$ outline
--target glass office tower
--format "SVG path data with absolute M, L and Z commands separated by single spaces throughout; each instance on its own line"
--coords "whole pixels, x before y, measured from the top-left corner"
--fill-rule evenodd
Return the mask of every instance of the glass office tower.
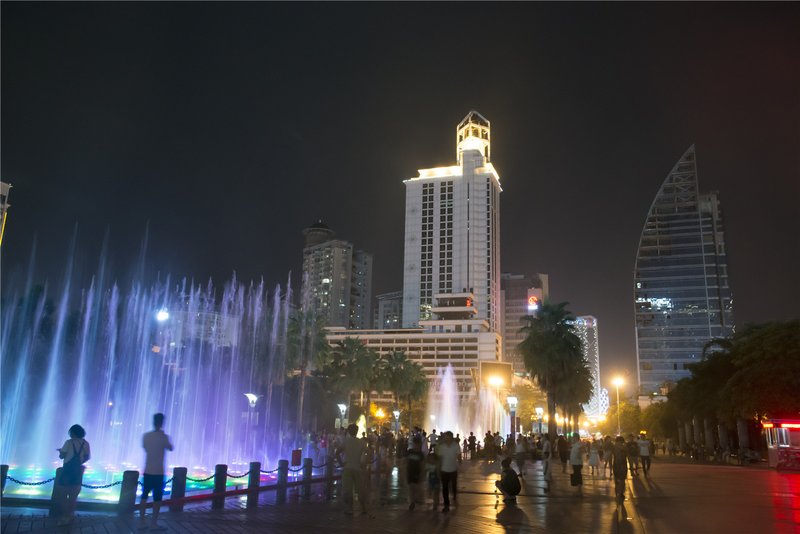
M 642 231 L 635 264 L 634 293 L 638 374 L 641 395 L 665 394 L 676 381 L 690 375 L 688 366 L 701 360 L 704 346 L 711 339 L 730 335 L 733 331 L 732 296 L 729 284 L 726 251 L 720 204 L 716 193 L 700 194 L 698 188 L 695 149 L 691 146 L 667 176 L 652 204 Z

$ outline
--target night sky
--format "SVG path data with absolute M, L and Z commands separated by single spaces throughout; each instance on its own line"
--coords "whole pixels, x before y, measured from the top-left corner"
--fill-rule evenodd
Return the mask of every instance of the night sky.
M 302 229 L 321 217 L 343 238 L 375 254 L 374 294 L 402 289 L 404 178 L 415 176 L 417 169 L 455 163 L 455 125 L 472 108 L 492 121 L 492 160 L 501 175 L 502 271 L 549 273 L 553 300 L 568 301 L 574 313 L 595 315 L 599 319 L 602 374 L 636 370 L 631 279 L 638 239 L 650 204 L 671 167 L 691 144 L 696 144 L 701 191 L 718 190 L 724 211 L 736 324 L 797 318 L 800 214 L 800 4 L 426 4 L 2 3 L 2 179 L 14 185 L 2 254 L 3 285 L 7 291 L 13 272 L 26 272 L 34 238 L 37 243 L 36 277 L 60 283 L 69 245 L 77 224 L 77 257 L 85 275 L 94 271 L 105 231 L 110 235 L 109 261 L 118 278 L 129 274 L 149 224 L 148 267 L 154 271 L 222 283 L 235 271 L 239 277 L 283 284 L 290 270 L 297 284 L 302 252 Z

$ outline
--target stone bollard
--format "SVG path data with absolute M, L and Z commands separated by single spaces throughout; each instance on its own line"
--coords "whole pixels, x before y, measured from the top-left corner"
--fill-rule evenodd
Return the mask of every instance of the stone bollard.
M 334 483 L 333 479 L 334 473 L 334 457 L 328 457 L 326 462 L 324 475 L 325 479 L 326 489 L 326 499 L 328 500 L 332 499 L 333 495 L 333 491 Z
M 0 497 L 4 493 L 4 489 L 6 484 L 6 480 L 8 475 L 9 466 L 6 464 L 2 464 L 0 467 Z
M 250 465 L 248 481 L 248 489 L 250 490 L 247 494 L 246 508 L 251 508 L 256 507 L 258 502 L 261 473 L 261 462 L 251 462 Z
M 187 478 L 187 468 L 183 467 L 175 467 L 173 470 L 173 476 L 170 499 L 181 499 L 185 497 Z M 171 504 L 169 508 L 171 512 L 183 512 L 184 504 L 182 501 L 177 503 Z
M 51 494 L 51 501 L 49 511 L 49 515 L 52 517 L 59 517 L 64 514 L 62 508 L 65 494 L 63 488 L 59 483 L 61 478 L 62 468 L 60 467 L 56 469 L 55 477 Z
M 225 495 L 227 479 L 227 464 L 217 464 L 215 468 L 214 488 L 212 492 L 216 495 L 212 498 L 212 509 L 220 509 L 224 508 Z
M 303 482 L 302 497 L 306 500 L 310 499 L 311 495 L 311 483 L 313 475 L 313 460 L 310 458 L 304 458 L 302 471 L 303 475 Z
M 278 465 L 278 473 L 276 493 L 276 503 L 282 504 L 286 502 L 288 475 L 289 464 L 288 460 L 279 460 Z
M 133 470 L 131 471 L 124 471 L 123 476 L 118 504 L 117 512 L 119 516 L 123 516 L 131 514 L 134 510 L 135 506 L 136 495 L 138 487 L 139 475 L 138 471 Z

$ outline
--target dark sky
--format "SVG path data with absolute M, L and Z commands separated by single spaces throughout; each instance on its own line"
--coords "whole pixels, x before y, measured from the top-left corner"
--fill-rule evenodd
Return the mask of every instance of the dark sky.
M 571 311 L 599 318 L 602 374 L 635 369 L 631 278 L 638 238 L 651 201 L 673 164 L 692 143 L 696 144 L 701 190 L 719 190 L 725 216 L 737 323 L 797 318 L 800 248 L 800 4 L 508 4 L 34 3 L 2 3 L 2 178 L 14 185 L 2 261 L 3 273 L 26 269 L 34 236 L 38 241 L 38 276 L 59 280 L 76 223 L 79 255 L 88 273 L 95 264 L 104 232 L 110 231 L 110 260 L 118 277 L 129 271 L 149 222 L 151 269 L 197 279 L 260 278 L 276 285 L 300 267 L 303 228 L 321 216 L 344 238 L 375 254 L 375 293 L 402 289 L 404 178 L 416 175 L 416 169 L 454 163 L 454 126 L 473 107 L 492 120 L 492 159 L 501 176 L 502 270 L 549 273 L 553 299 L 570 302 Z

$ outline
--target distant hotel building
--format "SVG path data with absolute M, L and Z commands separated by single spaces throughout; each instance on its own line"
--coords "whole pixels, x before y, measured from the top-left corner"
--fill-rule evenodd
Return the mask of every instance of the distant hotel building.
M 729 285 L 725 242 L 720 204 L 716 193 L 699 194 L 695 150 L 693 145 L 685 153 L 667 176 L 652 204 L 642 231 L 636 258 L 634 278 L 635 327 L 636 335 L 640 395 L 663 394 L 669 383 L 690 376 L 688 365 L 701 360 L 703 347 L 711 338 L 730 336 L 734 327 L 731 290 Z
M 372 254 L 354 249 L 353 245 L 346 241 L 335 239 L 335 233 L 326 225 L 320 221 L 304 230 L 305 244 L 303 251 L 303 285 L 301 293 L 302 309 L 315 309 L 324 319 L 326 325 L 353 328 L 368 328 L 371 322 L 371 302 Z
M 600 359 L 598 329 L 597 319 L 592 316 L 579 316 L 573 323 L 575 333 L 581 340 L 583 348 L 584 356 L 588 364 L 593 383 L 593 394 L 588 404 L 584 406 L 584 410 L 588 416 L 598 418 L 605 415 L 609 407 L 608 392 L 606 389 L 601 387 L 600 376 Z
M 490 331 L 498 331 L 500 309 L 499 198 L 501 190 L 499 176 L 490 161 L 490 122 L 474 110 L 458 124 L 456 131 L 456 166 L 419 169 L 419 175 L 404 181 L 406 188 L 403 327 L 416 327 L 433 316 L 434 295 L 450 293 L 473 293 L 478 307 L 478 318 L 487 320 Z
M 374 324 L 374 328 L 379 329 L 396 329 L 402 327 L 402 311 L 403 295 L 402 291 L 397 291 L 376 296 L 377 303 Z
M 479 314 L 473 295 L 468 293 L 437 294 L 431 308 L 433 318 L 421 321 L 418 328 L 354 330 L 328 327 L 326 337 L 332 347 L 347 338 L 359 339 L 367 346 L 376 350 L 380 355 L 385 357 L 397 351 L 403 351 L 409 359 L 421 364 L 429 380 L 433 381 L 448 365 L 452 365 L 462 403 L 475 398 L 481 378 L 481 371 L 485 364 L 495 364 L 500 361 L 502 343 L 499 334 L 489 330 L 488 320 L 478 318 Z M 496 372 L 496 368 L 492 366 L 492 372 Z
M 549 298 L 549 286 L 548 275 L 539 273 L 532 275 L 504 273 L 501 276 L 501 309 L 502 315 L 500 331 L 503 339 L 504 354 L 503 361 L 511 363 L 515 374 L 523 375 L 527 374 L 523 359 L 517 348 L 524 339 L 525 335 L 520 331 L 525 325 L 523 317 L 535 314 L 540 303 L 545 299 Z

